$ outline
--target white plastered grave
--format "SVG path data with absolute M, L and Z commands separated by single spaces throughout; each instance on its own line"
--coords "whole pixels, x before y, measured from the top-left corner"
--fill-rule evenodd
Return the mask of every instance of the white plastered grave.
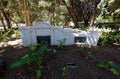
M 22 42 L 24 47 L 31 45 L 29 44 L 37 45 L 40 39 L 41 40 L 47 40 L 47 38 L 51 46 L 52 45 L 57 45 L 61 42 L 59 40 L 63 41 L 61 40 L 66 39 L 65 45 L 81 44 L 87 44 L 91 46 L 96 46 L 98 42 L 99 38 L 99 31 L 97 30 L 93 30 L 89 31 L 89 34 L 88 32 L 76 29 L 66 28 L 61 27 L 63 26 L 52 26 L 48 23 L 47 23 L 42 22 L 38 23 L 32 26 L 28 27 L 20 27 L 19 29 L 21 34 Z M 85 41 L 80 39 L 84 39 L 81 37 L 84 37 Z

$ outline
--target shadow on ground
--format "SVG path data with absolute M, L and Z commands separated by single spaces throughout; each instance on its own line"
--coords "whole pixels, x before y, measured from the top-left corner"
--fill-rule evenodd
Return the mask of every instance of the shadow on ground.
M 43 59 L 43 66 L 42 75 L 41 79 L 120 79 L 120 75 L 115 75 L 111 72 L 107 70 L 102 69 L 98 67 L 99 62 L 104 60 L 109 61 L 111 61 L 119 65 L 120 65 L 120 51 L 116 49 L 120 46 L 114 46 L 98 47 L 100 46 L 94 47 L 79 47 L 74 45 L 72 46 L 67 46 L 61 49 L 59 49 L 55 47 L 53 48 L 56 48 L 56 53 L 52 53 L 46 54 L 45 55 Z M 19 59 L 23 56 L 27 54 L 30 54 L 29 48 L 27 47 L 22 47 L 21 45 L 17 45 L 7 48 L 0 48 L 0 52 L 2 55 L 0 58 L 1 59 L 5 60 L 7 65 L 7 69 L 3 71 L 0 71 L 0 79 L 36 79 L 35 75 L 35 71 L 34 69 L 36 68 L 34 64 L 35 63 L 28 64 L 24 66 L 18 68 L 12 69 L 8 66 L 12 63 Z M 67 62 L 68 63 L 71 62 L 75 63 L 74 66 L 67 66 Z M 62 68 L 64 67 L 66 68 L 64 76 L 61 74 L 63 73 Z M 119 74 L 120 73 L 120 69 L 118 69 Z

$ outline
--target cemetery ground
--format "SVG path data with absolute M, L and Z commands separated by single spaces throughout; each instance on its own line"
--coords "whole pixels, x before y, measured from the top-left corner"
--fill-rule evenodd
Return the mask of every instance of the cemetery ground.
M 119 45 L 103 46 L 104 47 L 99 46 L 93 47 L 80 46 L 74 45 L 70 45 L 72 46 L 65 46 L 62 48 L 57 48 L 57 46 L 53 46 L 51 47 L 56 49 L 56 52 L 54 53 L 46 53 L 44 56 L 42 63 L 43 66 L 42 71 L 42 75 L 40 79 L 120 79 L 120 57 L 120 51 L 118 48 L 120 47 Z M 2 55 L 0 58 L 0 59 L 5 60 L 6 64 L 6 70 L 0 69 L 0 79 L 36 79 L 35 72 L 36 67 L 34 63 L 29 63 L 21 67 L 15 68 L 11 68 L 9 67 L 11 63 L 15 62 L 15 61 L 20 59 L 23 56 L 31 53 L 29 49 L 29 47 L 24 47 L 21 45 L 17 45 L 13 46 L 9 46 L 5 48 L 0 48 L 0 51 Z M 117 67 L 119 68 L 116 68 Z

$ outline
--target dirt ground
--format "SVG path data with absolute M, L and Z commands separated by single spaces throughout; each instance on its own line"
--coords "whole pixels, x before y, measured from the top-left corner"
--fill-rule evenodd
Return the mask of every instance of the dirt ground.
M 102 69 L 97 65 L 101 62 L 100 61 L 106 60 L 104 61 L 111 61 L 120 66 L 120 51 L 116 49 L 120 46 L 109 46 L 99 47 L 101 46 L 93 47 L 81 47 L 73 45 L 74 46 L 67 46 L 61 49 L 56 49 L 56 53 L 50 53 L 45 55 L 43 59 L 43 67 L 41 79 L 120 79 L 120 75 L 115 75 L 111 72 L 108 70 Z M 11 69 L 9 66 L 10 64 L 19 59 L 23 56 L 27 54 L 30 54 L 29 48 L 27 47 L 17 46 L 13 46 L 15 47 L 9 47 L 9 49 L 5 50 L 1 48 L 0 47 L 0 52 L 2 55 L 0 58 L 0 59 L 5 60 L 7 65 L 7 69 L 5 70 L 0 70 L 0 79 L 36 79 L 35 74 L 35 68 L 36 68 L 34 64 L 28 64 L 18 68 Z M 62 70 L 65 66 L 65 73 L 63 77 L 62 75 Z M 119 74 L 120 72 L 120 67 L 118 70 Z M 70 64 L 71 63 L 73 64 Z

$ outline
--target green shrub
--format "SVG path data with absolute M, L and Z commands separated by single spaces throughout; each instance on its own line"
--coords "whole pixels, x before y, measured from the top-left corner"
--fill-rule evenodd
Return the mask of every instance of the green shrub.
M 14 29 L 12 28 L 10 29 L 6 31 L 8 32 L 2 31 L 0 31 L 0 42 L 7 41 L 11 38 L 11 35 L 14 34 Z
M 100 62 L 100 64 L 98 66 L 103 69 L 110 71 L 115 75 L 119 75 L 118 69 L 120 68 L 120 66 L 119 66 L 111 61 L 104 61 Z
M 48 49 L 48 47 L 46 46 L 48 46 L 45 42 L 42 42 L 38 45 L 40 46 L 35 47 L 37 46 L 31 45 L 30 44 L 30 49 L 32 53 L 30 55 L 26 55 L 24 56 L 19 60 L 10 65 L 11 68 L 14 68 L 22 66 L 25 64 L 32 62 L 36 62 L 34 63 L 37 65 L 36 74 L 37 79 L 39 79 L 41 75 L 42 67 L 42 61 L 43 57 L 45 54 L 45 53 L 49 51 L 50 53 L 50 49 Z
M 88 59 L 93 59 L 94 58 L 94 54 L 93 54 L 90 52 L 88 52 L 85 58 Z
M 120 48 L 117 48 L 118 51 L 120 51 Z
M 9 45 L 3 48 L 7 51 L 8 51 L 14 48 L 13 46 Z
M 20 38 L 20 32 L 17 30 L 14 31 L 16 38 Z
M 66 73 L 66 67 L 63 67 L 62 70 L 62 76 L 64 77 Z
M 98 45 L 102 46 L 106 45 L 110 45 L 114 43 L 116 43 L 120 44 L 120 31 L 115 31 L 113 32 L 102 32 L 102 33 L 99 39 L 98 44 Z
M 58 48 L 63 48 L 63 46 L 64 46 L 66 42 L 66 38 L 62 39 L 64 40 L 59 40 Z

